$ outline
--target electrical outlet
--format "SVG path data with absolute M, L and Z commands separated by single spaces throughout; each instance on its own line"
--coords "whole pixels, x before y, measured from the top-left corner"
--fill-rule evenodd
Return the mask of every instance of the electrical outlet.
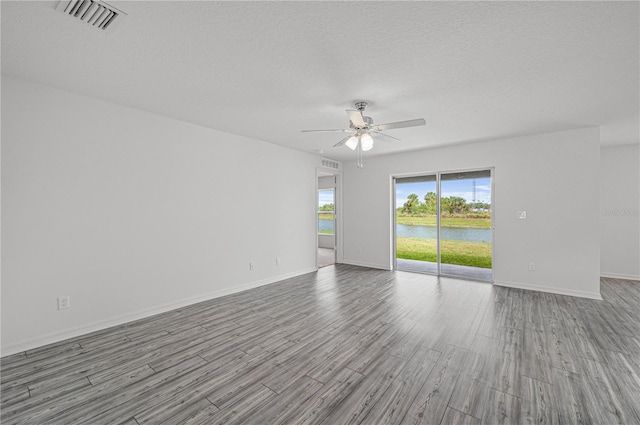
M 535 264 L 534 262 L 530 262 L 528 268 L 529 271 L 535 271 Z
M 526 219 L 527 217 L 526 211 L 517 211 L 516 213 L 516 217 L 519 219 Z
M 254 270 L 254 264 L 255 263 L 251 262 L 249 264 L 249 270 Z
M 61 296 L 57 298 L 58 304 L 58 310 L 61 310 L 70 308 L 70 297 L 68 296 Z

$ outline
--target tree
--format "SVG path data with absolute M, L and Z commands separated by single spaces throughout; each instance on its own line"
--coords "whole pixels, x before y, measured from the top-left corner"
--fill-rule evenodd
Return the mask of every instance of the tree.
M 449 197 L 448 208 L 448 212 L 451 214 L 459 214 L 468 212 L 471 207 L 467 204 L 465 199 L 460 197 Z
M 427 214 L 436 214 L 437 206 L 437 198 L 436 193 L 432 192 L 428 192 L 425 196 L 424 198 L 425 202 L 425 209 Z
M 403 211 L 407 213 L 411 213 L 415 212 L 419 204 L 419 199 L 418 195 L 414 194 L 410 194 L 409 196 L 408 194 L 407 200 L 404 204 L 403 207 Z

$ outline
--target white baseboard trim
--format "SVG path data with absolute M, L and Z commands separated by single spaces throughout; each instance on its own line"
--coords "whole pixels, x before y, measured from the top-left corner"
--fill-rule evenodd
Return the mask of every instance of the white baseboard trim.
M 343 264 L 351 265 L 370 268 L 385 270 L 389 271 L 392 269 L 388 266 L 382 266 L 378 264 L 369 263 L 356 261 L 345 259 L 340 263 Z
M 610 278 L 640 281 L 640 275 L 632 275 L 616 273 L 602 272 L 600 274 L 601 277 Z
M 499 286 L 522 289 L 543 292 L 551 293 L 576 297 L 593 299 L 598 300 L 602 300 L 601 294 L 598 292 L 594 293 L 594 292 L 566 289 L 554 287 L 533 285 L 518 282 L 500 281 L 495 281 L 494 284 Z
M 137 320 L 194 304 L 237 293 L 317 271 L 315 267 L 298 271 L 244 284 L 231 288 L 227 288 L 196 296 L 168 303 L 102 320 L 51 333 L 10 344 L 3 345 L 1 357 L 3 357 L 69 339 Z

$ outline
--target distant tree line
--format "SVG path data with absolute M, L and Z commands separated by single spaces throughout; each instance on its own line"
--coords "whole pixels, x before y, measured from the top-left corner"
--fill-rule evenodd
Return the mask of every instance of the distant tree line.
M 441 212 L 449 214 L 458 214 L 481 213 L 485 213 L 490 211 L 490 204 L 482 202 L 467 202 L 463 197 L 452 196 L 451 197 L 441 198 Z M 403 213 L 415 215 L 423 214 L 428 215 L 435 215 L 437 208 L 437 195 L 433 192 L 427 192 L 422 203 L 417 194 L 412 194 L 408 195 L 407 200 L 400 209 Z
M 328 203 L 330 204 L 324 204 L 326 205 L 319 206 L 318 211 L 334 211 L 334 204 L 332 203 Z

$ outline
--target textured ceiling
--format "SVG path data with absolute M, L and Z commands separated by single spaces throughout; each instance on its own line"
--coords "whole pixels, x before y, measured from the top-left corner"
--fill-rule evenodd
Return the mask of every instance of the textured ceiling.
M 129 15 L 113 32 L 102 34 L 55 10 L 56 2 L 2 2 L 2 73 L 194 123 L 311 152 L 322 149 L 325 156 L 340 160 L 353 159 L 354 153 L 346 148 L 330 148 L 341 138 L 339 134 L 301 134 L 300 129 L 344 128 L 349 123 L 343 109 L 352 108 L 353 100 L 369 100 L 368 114 L 378 123 L 425 117 L 428 126 L 387 132 L 404 140 L 396 144 L 378 143 L 369 155 L 597 125 L 601 126 L 602 145 L 639 143 L 639 2 L 160 2 L 110 2 Z

